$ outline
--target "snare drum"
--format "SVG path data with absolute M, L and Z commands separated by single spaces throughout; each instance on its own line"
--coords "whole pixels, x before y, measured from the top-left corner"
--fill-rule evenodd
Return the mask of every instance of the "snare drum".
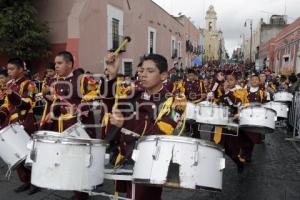
M 64 135 L 64 134 L 52 131 L 39 131 L 35 133 L 36 135 L 43 136 L 62 137 L 66 137 L 66 135 Z M 25 166 L 27 167 L 31 167 L 33 163 L 33 160 L 31 159 L 31 155 L 29 155 L 31 154 L 27 155 L 25 162 Z M 34 147 L 34 145 L 33 147 L 34 143 L 32 139 L 27 143 L 27 148 L 28 148 L 30 152 L 34 152 L 32 151 Z
M 287 92 L 281 91 L 283 92 L 278 92 L 274 94 L 274 101 L 277 102 L 292 102 L 293 100 L 293 94 Z
M 201 102 L 201 103 L 197 105 L 196 112 L 196 122 L 204 124 L 217 125 L 227 125 L 229 121 L 229 111 L 228 107 L 220 106 L 207 102 Z
M 98 185 L 103 183 L 104 173 L 104 162 L 106 145 L 102 140 L 92 139 L 83 139 L 60 137 L 46 135 L 40 132 L 33 136 L 33 149 L 31 153 L 31 157 L 33 161 L 31 183 L 39 187 L 57 190 L 76 190 L 74 191 L 92 190 Z
M 197 114 L 196 108 L 196 104 L 190 103 L 192 102 L 187 102 L 186 109 L 186 119 L 189 120 L 195 120 L 196 118 L 196 112 Z
M 222 191 L 222 183 L 223 171 L 225 167 L 225 161 L 223 149 L 210 142 L 202 140 L 184 137 L 172 136 L 148 136 L 140 139 L 137 147 L 134 151 L 132 157 L 135 162 L 133 173 L 133 180 L 137 183 L 154 185 L 171 187 L 189 189 L 204 189 L 218 191 Z
M 90 138 L 84 127 L 84 125 L 80 122 L 79 122 L 75 124 L 64 131 L 63 134 L 64 134 L 69 137 L 79 138 L 84 139 L 90 139 Z
M 275 126 L 275 122 L 277 119 L 276 115 L 276 111 L 273 110 L 269 108 L 267 108 L 260 106 L 251 106 L 247 107 L 242 107 L 240 111 L 240 118 L 239 125 L 241 129 L 251 132 L 256 133 L 261 133 L 265 134 L 266 133 L 270 133 L 274 132 Z
M 279 102 L 269 102 L 263 105 L 263 106 L 267 108 L 269 108 L 275 111 L 276 111 L 277 117 L 280 118 L 288 118 L 288 113 L 289 109 L 287 105 L 283 103 Z
M 0 131 L 0 155 L 3 160 L 9 167 L 10 168 L 14 169 L 15 168 L 26 159 L 26 157 L 29 153 L 29 151 L 26 146 L 29 141 L 30 141 L 30 137 L 26 132 L 22 126 L 18 124 L 11 124 Z

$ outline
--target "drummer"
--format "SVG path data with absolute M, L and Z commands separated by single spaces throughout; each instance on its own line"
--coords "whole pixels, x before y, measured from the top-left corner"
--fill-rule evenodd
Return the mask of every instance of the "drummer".
M 141 78 L 141 82 L 146 91 L 142 92 L 138 92 L 130 99 L 123 99 L 123 101 L 133 105 L 134 109 L 130 112 L 121 111 L 121 106 L 114 110 L 113 114 L 110 120 L 110 124 L 119 128 L 120 142 L 120 147 L 121 151 L 116 164 L 124 163 L 122 164 L 131 163 L 132 165 L 131 155 L 136 142 L 140 136 L 155 135 L 167 135 L 178 134 L 183 130 L 183 126 L 181 123 L 181 116 L 185 108 L 185 99 L 171 96 L 163 86 L 163 80 L 166 75 L 168 67 L 167 60 L 162 56 L 157 54 L 153 54 L 146 57 L 142 63 Z M 136 187 L 136 199 L 141 200 L 160 200 L 161 198 L 162 188 L 137 184 Z M 126 192 L 128 197 L 131 197 L 131 183 L 129 182 L 122 183 L 118 182 L 117 187 L 117 192 Z
M 55 58 L 55 63 L 56 77 L 49 82 L 50 86 L 47 91 L 54 95 L 53 97 L 47 99 L 49 103 L 49 107 L 45 107 L 46 110 L 41 121 L 41 129 L 59 132 L 62 132 L 79 121 L 80 121 L 88 127 L 90 126 L 90 128 L 86 128 L 87 132 L 91 138 L 95 138 L 96 134 L 94 126 L 95 122 L 93 114 L 91 110 L 92 104 L 87 103 L 97 98 L 97 93 L 95 83 L 91 77 L 84 75 L 81 69 L 78 70 L 74 69 L 74 60 L 73 56 L 70 52 L 64 51 L 57 54 Z M 75 192 L 74 199 L 84 200 L 89 198 L 86 193 Z
M 8 124 L 19 123 L 23 126 L 26 132 L 30 135 L 37 130 L 37 126 L 35 118 L 33 113 L 34 103 L 34 97 L 37 92 L 37 89 L 33 81 L 30 80 L 25 77 L 25 73 L 24 64 L 22 60 L 18 58 L 14 58 L 9 60 L 7 66 L 8 74 L 11 79 L 6 85 L 5 97 L 4 104 L 0 108 L 0 122 L 7 122 Z M 31 184 L 31 171 L 24 167 L 24 162 L 18 166 L 16 170 L 20 180 L 24 184 L 13 190 L 17 193 L 23 192 L 30 189 L 28 194 L 31 195 L 36 193 L 41 190 Z
M 222 104 L 229 107 L 230 115 L 234 120 L 237 120 L 238 109 L 246 100 L 246 91 L 237 84 L 237 76 L 234 72 L 230 72 L 226 77 L 226 82 L 225 80 L 223 88 L 225 93 L 218 99 L 219 104 Z M 244 166 L 244 159 L 241 158 L 240 153 L 241 146 L 240 141 L 240 137 L 236 132 L 218 127 L 216 127 L 214 138 L 214 143 L 223 145 L 225 149 L 225 153 L 234 161 L 237 166 L 238 172 L 239 173 L 243 172 Z M 227 133 L 226 134 L 221 133 Z
M 206 92 L 204 82 L 201 80 L 199 80 L 194 69 L 188 69 L 187 73 L 187 77 L 184 81 L 183 86 L 184 84 L 184 92 L 186 97 L 188 101 L 193 103 L 196 104 L 206 99 Z M 192 137 L 196 138 L 200 138 L 200 132 L 198 128 L 198 124 L 194 123 L 188 123 L 187 126 L 187 131 L 191 133 Z
M 261 104 L 265 103 L 270 100 L 270 98 L 268 94 L 263 90 L 259 87 L 260 80 L 259 75 L 258 73 L 253 73 L 251 76 L 250 83 L 250 87 L 247 88 L 247 99 L 248 103 L 256 103 Z M 254 147 L 255 144 L 261 144 L 262 142 L 262 135 L 258 133 L 242 132 L 241 131 L 242 151 L 242 156 L 247 162 L 251 162 L 252 154 Z
M 0 106 L 2 106 L 4 102 L 5 92 L 5 86 L 8 81 L 9 80 L 7 71 L 6 69 L 2 69 L 1 71 L 0 69 Z

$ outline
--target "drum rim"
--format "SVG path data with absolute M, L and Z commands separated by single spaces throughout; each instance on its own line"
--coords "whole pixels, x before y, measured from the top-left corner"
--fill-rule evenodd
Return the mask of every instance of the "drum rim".
M 259 108 L 263 108 L 273 112 L 276 116 L 277 114 L 277 112 L 270 108 L 262 106 L 265 104 L 261 104 L 261 105 L 244 106 L 240 108 L 240 112 L 245 109 L 250 108 L 256 107 Z
M 46 136 L 43 136 L 34 134 L 33 137 L 32 135 L 34 141 L 42 142 L 47 143 L 56 143 L 70 145 L 95 145 L 100 144 L 106 146 L 109 144 L 105 141 L 100 139 L 85 139 L 66 137 Z
M 199 144 L 203 146 L 214 148 L 223 152 L 224 152 L 224 148 L 223 148 L 219 145 L 213 143 L 213 142 L 205 140 L 193 138 L 182 136 L 177 136 L 159 135 L 151 135 L 149 136 L 143 136 L 140 138 L 138 143 L 149 141 L 161 140 L 164 141 L 174 141 L 184 143 L 195 144 Z
M 21 130 L 24 130 L 25 131 L 22 125 L 18 123 L 14 123 L 7 125 L 7 126 L 0 130 L 0 136 L 2 134 L 10 128 L 15 126 L 20 127 L 23 129 Z
M 278 105 L 280 104 L 282 106 L 288 107 L 285 103 L 276 101 L 269 101 L 271 102 L 264 103 L 263 106 L 268 105 L 273 105 L 271 104 Z
M 217 108 L 222 109 L 229 110 L 229 107 L 227 106 L 213 104 L 209 105 L 201 104 L 197 104 L 196 107 L 202 107 Z

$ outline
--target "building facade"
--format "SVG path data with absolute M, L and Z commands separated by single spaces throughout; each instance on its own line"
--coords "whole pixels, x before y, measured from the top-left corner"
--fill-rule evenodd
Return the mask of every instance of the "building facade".
M 218 30 L 217 27 L 217 14 L 213 6 L 211 5 L 208 10 L 207 10 L 205 19 L 206 21 L 206 28 L 204 32 L 205 38 L 205 60 L 209 62 L 209 61 L 213 61 L 220 60 L 224 57 L 225 53 L 225 45 L 222 31 Z

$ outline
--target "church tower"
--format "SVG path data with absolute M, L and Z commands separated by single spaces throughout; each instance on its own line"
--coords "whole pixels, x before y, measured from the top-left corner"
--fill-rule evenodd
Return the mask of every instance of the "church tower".
M 205 19 L 206 21 L 206 29 L 210 32 L 216 32 L 217 28 L 216 29 L 217 18 L 217 14 L 212 5 L 210 5 L 208 10 L 207 10 Z

